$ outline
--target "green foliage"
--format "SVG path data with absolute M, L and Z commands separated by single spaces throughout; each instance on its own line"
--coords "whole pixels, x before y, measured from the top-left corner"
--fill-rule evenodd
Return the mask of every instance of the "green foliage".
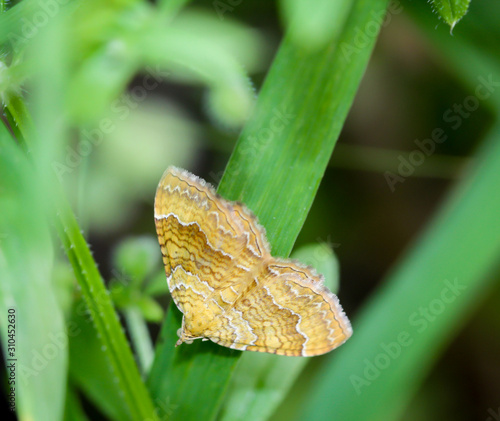
M 470 4 L 470 0 L 432 0 L 431 3 L 434 9 L 446 23 L 450 26 L 452 31 L 455 26 L 464 16 L 466 14 Z
M 283 12 L 285 22 L 289 29 L 290 36 L 294 38 L 294 42 L 298 44 L 303 48 L 307 50 L 314 50 L 323 47 L 327 42 L 337 41 L 353 4 L 350 0 L 329 1 L 325 0 L 315 2 L 312 8 L 311 3 L 304 0 L 282 0 Z
M 157 239 L 150 237 L 143 237 L 141 238 L 134 238 L 128 239 L 121 243 L 116 249 L 114 259 L 114 263 L 120 274 L 130 279 L 131 283 L 134 287 L 139 287 L 152 272 L 159 267 L 160 257 L 155 251 L 157 251 Z
M 498 124 L 500 59 L 494 35 L 499 31 L 490 5 L 471 5 L 477 21 L 464 19 L 453 38 L 439 27 L 424 5 L 380 0 L 325 1 L 282 0 L 279 9 L 286 32 L 257 97 L 253 83 L 270 64 L 273 34 L 235 20 L 241 15 L 262 16 L 251 2 L 221 1 L 211 3 L 213 8 L 197 9 L 184 0 L 49 1 L 25 0 L 18 2 L 0 1 L 0 94 L 4 117 L 0 129 L 0 317 L 4 322 L 10 308 L 16 310 L 17 412 L 20 420 L 83 420 L 90 418 L 79 396 L 110 420 L 249 420 L 286 419 L 390 420 L 399 418 L 448 342 L 492 286 L 500 247 L 499 144 L 500 128 Z M 222 176 L 210 173 L 222 197 L 245 202 L 266 229 L 274 256 L 289 256 L 311 209 L 327 166 L 395 173 L 400 151 L 357 145 L 336 145 L 381 28 L 386 27 L 403 11 L 415 21 L 467 92 L 464 97 L 478 99 L 494 120 L 473 134 L 484 143 L 473 153 L 474 165 L 461 175 L 455 170 L 468 159 L 432 152 L 415 176 L 462 178 L 432 221 L 354 318 L 354 337 L 330 356 L 308 359 L 239 352 L 201 341 L 175 348 L 182 316 L 173 304 L 164 310 L 168 292 L 151 214 L 155 185 L 168 164 L 192 167 L 205 137 L 221 138 L 242 129 Z M 339 265 L 331 249 L 312 243 L 291 255 L 319 269 L 331 290 L 339 290 Z M 350 182 L 323 203 L 340 231 L 349 211 L 341 212 L 356 193 Z M 433 1 L 432 6 L 452 28 L 468 12 L 469 0 Z M 1 322 L 0 335 L 9 380 L 9 325 Z M 185 88 L 190 111 L 161 94 Z M 432 304 L 445 306 L 439 317 L 427 318 L 420 313 Z M 113 247 L 110 262 L 98 262 L 101 248 Z M 158 338 L 153 342 L 149 327 L 163 323 Z M 314 221 L 328 237 L 326 218 Z M 205 127 L 204 118 L 215 126 L 216 136 Z M 356 264 L 363 267 L 366 256 L 358 256 Z M 358 213 L 369 215 L 371 209 L 355 209 Z M 375 365 L 388 360 L 383 370 Z M 201 109 L 196 118 L 193 103 Z M 95 256 L 89 247 L 96 241 Z

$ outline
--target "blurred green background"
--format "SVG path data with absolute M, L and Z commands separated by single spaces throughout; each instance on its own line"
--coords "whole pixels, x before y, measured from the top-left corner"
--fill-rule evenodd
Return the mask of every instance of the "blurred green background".
M 499 3 L 494 0 L 472 1 L 467 14 L 450 30 L 446 2 L 324 1 L 314 5 L 300 0 L 275 2 L 232 0 L 210 1 L 23 1 L 0 1 L 0 91 L 3 107 L 0 152 L 0 329 L 4 360 L 7 364 L 7 309 L 17 309 L 17 415 L 24 420 L 146 419 L 295 420 L 491 420 L 500 418 L 500 339 L 498 321 L 500 234 L 500 92 Z M 165 356 L 180 318 L 172 309 L 165 315 L 169 300 L 154 229 L 153 202 L 157 182 L 169 164 L 185 168 L 217 186 L 226 197 L 243 199 L 267 227 L 275 254 L 287 255 L 292 248 L 297 258 L 323 271 L 353 324 L 354 338 L 332 354 L 310 359 L 269 358 L 223 350 L 210 343 Z M 291 173 L 300 179 L 282 187 L 295 207 L 271 201 L 280 184 L 263 182 L 279 173 L 287 181 Z M 267 138 L 260 131 L 275 114 L 283 117 L 286 129 Z M 8 411 L 8 371 L 2 370 L 2 406 Z M 282 215 L 297 223 L 288 229 L 275 220 Z M 206 391 L 194 374 L 206 371 Z M 187 351 L 189 371 L 180 356 Z M 292 162 L 294 150 L 304 152 Z

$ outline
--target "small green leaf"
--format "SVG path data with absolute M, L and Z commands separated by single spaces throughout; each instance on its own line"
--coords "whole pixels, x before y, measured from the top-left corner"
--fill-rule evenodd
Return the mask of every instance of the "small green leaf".
M 154 323 L 159 323 L 163 320 L 164 314 L 163 308 L 161 306 L 158 302 L 151 298 L 142 294 L 136 301 L 136 305 L 139 309 L 142 315 L 146 321 Z
M 166 283 L 165 272 L 163 268 L 150 279 L 145 288 L 145 294 L 154 297 L 167 294 L 169 293 L 168 286 L 167 281 Z
M 452 31 L 457 22 L 462 19 L 467 12 L 471 0 L 431 0 L 433 8 L 448 25 L 450 25 Z
M 112 279 L 110 283 L 109 289 L 111 298 L 113 303 L 117 308 L 121 310 L 126 308 L 130 306 L 133 299 L 132 295 L 132 290 L 128 284 L 126 284 L 120 280 Z
M 338 0 L 334 1 L 326 0 L 315 1 L 313 5 L 308 0 L 282 0 L 282 11 L 285 22 L 288 27 L 288 33 L 298 45 L 307 50 L 315 50 L 322 47 L 329 42 L 335 42 L 342 30 L 348 15 L 350 13 L 353 3 L 351 0 Z
M 235 129 L 241 126 L 247 119 L 250 114 L 255 102 L 255 97 L 252 95 L 253 89 L 249 82 L 247 86 L 239 84 L 231 85 L 214 86 L 207 93 L 205 97 L 205 105 L 207 113 L 217 125 L 223 128 Z
M 302 263 L 315 268 L 319 274 L 323 275 L 325 282 L 325 284 L 332 292 L 337 293 L 339 286 L 339 262 L 332 249 L 328 243 L 322 243 L 318 244 L 311 244 L 305 245 L 299 248 L 292 253 L 291 257 Z
M 117 248 L 113 260 L 114 265 L 116 266 L 120 273 L 130 278 L 131 286 L 138 287 L 143 283 L 145 279 L 153 270 L 158 268 L 160 261 L 160 257 L 157 252 L 157 241 L 154 237 L 144 237 L 130 238 L 123 241 Z

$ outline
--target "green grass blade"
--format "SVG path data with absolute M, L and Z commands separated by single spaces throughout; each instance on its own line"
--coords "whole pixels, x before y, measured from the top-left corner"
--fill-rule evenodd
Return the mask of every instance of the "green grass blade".
M 154 356 L 154 352 L 149 331 L 145 320 L 139 308 L 135 307 L 130 307 L 124 310 L 124 315 L 137 358 L 138 363 L 141 373 L 148 373 L 150 369 Z
M 500 196 L 497 191 L 500 181 L 500 127 L 498 123 L 477 158 L 475 169 L 454 191 L 424 235 L 390 276 L 385 286 L 369 303 L 354 324 L 355 335 L 335 356 L 321 373 L 303 413 L 314 420 L 330 420 L 337 413 L 337 420 L 392 420 L 397 418 L 443 348 L 494 280 L 491 271 L 498 268 L 500 249 Z
M 71 385 L 67 390 L 66 397 L 66 403 L 64 417 L 64 421 L 87 421 L 90 419 L 86 415 L 83 409 L 77 393 Z
M 21 420 L 51 421 L 61 419 L 64 407 L 68 358 L 67 344 L 68 340 L 62 312 L 56 298 L 55 286 L 52 281 L 53 250 L 46 222 L 42 195 L 37 189 L 33 170 L 20 148 L 15 143 L 3 123 L 0 128 L 0 330 L 9 383 L 5 383 L 7 396 L 11 397 L 11 387 L 16 400 L 17 414 Z M 8 309 L 15 310 L 15 322 L 8 326 Z M 14 341 L 14 349 L 8 348 L 9 338 Z M 10 367 L 12 363 L 15 367 L 12 373 Z
M 169 416 L 168 420 L 194 420 L 201 419 L 208 420 L 212 419 L 221 401 L 232 371 L 237 361 L 238 352 L 224 348 L 208 342 L 196 341 L 187 347 L 174 347 L 178 339 L 177 330 L 181 325 L 182 315 L 174 305 L 170 305 L 159 338 L 152 367 L 147 383 L 156 406 L 161 409 L 159 416 Z
M 275 255 L 288 256 L 306 217 L 369 58 L 376 34 L 371 32 L 363 46 L 354 48 L 353 40 L 359 30 L 372 21 L 372 9 L 384 10 L 386 1 L 371 2 L 357 1 L 339 37 L 338 42 L 314 53 L 307 53 L 296 47 L 290 39 L 285 39 L 259 97 L 255 113 L 245 127 L 226 169 L 219 187 L 219 193 L 231 200 L 242 200 L 254 211 L 266 229 Z M 171 305 L 163 329 L 148 383 L 154 399 L 167 399 L 176 406 L 171 419 L 212 419 L 215 415 L 239 354 L 208 342 L 195 341 L 192 345 L 173 346 L 177 340 L 176 331 L 180 326 L 179 312 Z
M 274 254 L 288 256 L 309 209 L 320 181 L 369 58 L 376 34 L 367 35 L 362 48 L 355 47 L 354 40 L 360 29 L 373 22 L 371 13 L 375 10 L 383 11 L 387 2 L 383 0 L 369 4 L 363 1 L 355 2 L 353 9 L 336 44 L 331 44 L 324 50 L 308 54 L 296 47 L 290 39 L 285 39 L 261 92 L 254 115 L 246 126 L 224 173 L 219 190 L 222 195 L 232 200 L 243 200 L 255 212 L 266 229 Z
M 81 296 L 75 303 L 73 312 L 68 324 L 75 333 L 69 337 L 69 354 L 71 363 L 69 368 L 70 380 L 86 397 L 92 403 L 110 420 L 125 420 L 130 419 L 130 410 L 124 405 L 120 385 L 115 382 L 115 375 L 110 370 L 109 360 L 103 350 L 102 342 L 98 337 L 86 305 Z
M 82 235 L 74 216 L 69 206 L 60 198 L 56 223 L 56 227 L 77 279 L 90 312 L 102 344 L 102 349 L 109 359 L 114 376 L 123 394 L 123 398 L 130 412 L 131 419 L 153 417 L 154 408 L 140 375 L 111 300 L 85 240 Z

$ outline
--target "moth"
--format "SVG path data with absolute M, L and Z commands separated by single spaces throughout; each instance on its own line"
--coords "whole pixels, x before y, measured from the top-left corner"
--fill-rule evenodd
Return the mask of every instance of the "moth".
M 179 310 L 183 313 L 182 328 L 178 331 L 179 337 L 178 345 L 198 339 L 210 340 L 220 345 L 239 350 L 264 352 L 290 356 L 315 356 L 331 351 L 345 342 L 352 334 L 351 325 L 335 295 L 324 286 L 323 279 L 315 270 L 290 260 L 272 257 L 264 229 L 250 210 L 240 203 L 223 199 L 208 183 L 185 170 L 170 166 L 163 175 L 157 189 L 155 200 L 155 223 L 171 296 Z

